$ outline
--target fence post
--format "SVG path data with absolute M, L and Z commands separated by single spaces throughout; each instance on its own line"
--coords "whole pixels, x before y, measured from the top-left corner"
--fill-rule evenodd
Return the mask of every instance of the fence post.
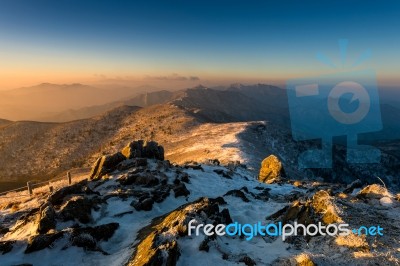
M 53 191 L 53 185 L 52 187 L 51 182 L 48 183 L 49 188 L 49 192 L 52 193 Z
M 33 193 L 32 182 L 30 181 L 27 182 L 27 186 L 29 194 L 30 195 L 34 194 Z
M 67 172 L 68 184 L 71 185 L 72 183 L 71 173 L 69 172 Z

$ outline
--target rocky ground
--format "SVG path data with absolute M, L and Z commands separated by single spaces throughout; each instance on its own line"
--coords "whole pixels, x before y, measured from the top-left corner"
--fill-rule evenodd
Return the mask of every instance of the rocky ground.
M 0 265 L 233 265 L 400 265 L 400 235 L 399 195 L 377 184 L 366 186 L 359 180 L 347 186 L 331 183 L 287 180 L 280 163 L 273 157 L 263 162 L 261 180 L 240 163 L 220 164 L 217 159 L 204 164 L 193 162 L 177 165 L 164 160 L 164 149 L 156 143 L 138 141 L 131 143 L 119 152 L 101 157 L 95 163 L 89 179 L 59 189 L 51 193 L 45 191 L 30 198 L 1 199 L 0 254 Z M 286 222 L 321 223 L 326 224 L 344 222 L 355 228 L 362 226 L 380 225 L 384 230 L 384 236 L 369 236 L 352 234 L 346 237 L 336 236 L 290 237 L 283 241 L 278 237 L 266 237 L 256 236 L 248 242 L 244 237 L 217 236 L 212 237 L 188 235 L 188 222 L 193 219 L 198 223 L 228 223 Z

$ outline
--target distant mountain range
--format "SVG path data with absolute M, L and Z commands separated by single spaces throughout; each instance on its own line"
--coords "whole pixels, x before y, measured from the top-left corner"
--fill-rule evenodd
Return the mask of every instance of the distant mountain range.
M 112 89 L 108 89 L 95 87 L 77 83 L 73 84 L 57 84 L 43 83 L 35 86 L 21 88 L 10 90 L 0 91 L 0 117 L 5 119 L 14 120 L 52 121 L 51 117 L 56 116 L 61 112 L 70 112 L 70 110 L 85 108 L 95 105 L 104 105 L 119 100 L 133 97 L 146 91 L 160 90 L 159 89 L 147 86 L 134 88 L 124 87 L 116 87 Z M 69 120 L 69 118 L 76 119 L 74 114 L 67 114 L 61 120 L 64 122 Z M 77 114 L 78 118 L 90 118 L 94 113 L 90 111 L 84 116 Z M 108 111 L 103 108 L 101 112 Z

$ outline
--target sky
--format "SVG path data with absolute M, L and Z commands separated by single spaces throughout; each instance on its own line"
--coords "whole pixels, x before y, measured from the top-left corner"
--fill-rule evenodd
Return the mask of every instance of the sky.
M 198 84 L 215 85 L 227 83 L 282 82 L 291 78 L 305 77 L 340 71 L 350 71 L 352 63 L 366 50 L 372 51 L 372 57 L 361 64 L 357 68 L 373 68 L 377 73 L 379 82 L 384 85 L 396 86 L 400 84 L 399 70 L 400 66 L 400 1 L 215 1 L 144 1 L 8 0 L 1 0 L 0 8 L 0 89 L 7 89 L 38 84 L 43 82 L 66 83 L 138 82 L 142 84 L 161 83 L 176 86 L 189 86 Z M 347 59 L 342 63 L 338 43 L 340 39 L 348 39 Z M 317 60 L 315 55 L 320 52 L 330 58 L 337 68 L 332 67 Z

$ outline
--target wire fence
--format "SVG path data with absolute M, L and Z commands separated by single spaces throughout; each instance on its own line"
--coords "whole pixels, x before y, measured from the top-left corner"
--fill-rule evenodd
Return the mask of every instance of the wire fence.
M 59 175 L 54 178 L 45 181 L 37 182 L 32 181 L 28 181 L 26 186 L 21 187 L 14 189 L 6 191 L 0 193 L 0 199 L 27 197 L 33 196 L 34 194 L 44 192 L 53 192 L 54 189 L 57 189 L 65 186 L 70 185 L 74 182 L 78 182 L 82 180 L 87 178 L 91 168 L 76 168 L 70 170 L 67 172 Z

